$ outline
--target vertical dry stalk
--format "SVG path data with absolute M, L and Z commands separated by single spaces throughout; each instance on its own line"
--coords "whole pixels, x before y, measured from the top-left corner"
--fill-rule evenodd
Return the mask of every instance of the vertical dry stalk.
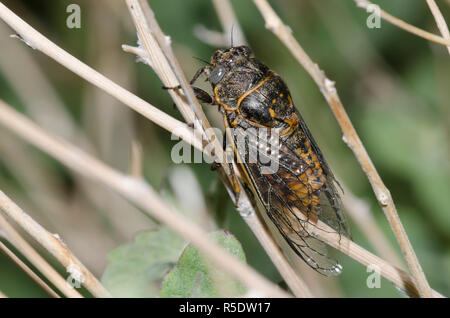
M 225 39 L 225 43 L 228 43 L 228 46 L 235 45 L 233 46 L 243 45 L 247 42 L 244 34 L 240 26 L 233 9 L 231 4 L 229 0 L 212 0 L 213 3 L 223 29 L 223 35 Z M 230 40 L 233 39 L 233 41 Z
M 297 60 L 307 71 L 314 80 L 327 101 L 342 130 L 344 140 L 354 153 L 367 177 L 384 212 L 398 241 L 409 268 L 416 282 L 419 292 L 422 297 L 431 297 L 431 290 L 427 280 L 398 215 L 397 211 L 390 193 L 384 184 L 354 128 L 340 100 L 335 87 L 335 83 L 328 79 L 324 73 L 317 64 L 313 62 L 293 36 L 290 30 L 281 20 L 266 0 L 253 0 L 256 6 L 263 16 L 266 23 L 266 27 L 274 33 L 292 53 Z
M 67 271 L 72 273 L 74 277 L 77 275 L 81 275 L 85 287 L 96 297 L 110 297 L 109 293 L 94 276 L 72 253 L 64 244 L 60 239 L 56 237 L 45 229 L 28 215 L 24 212 L 0 190 L 0 208 L 27 232 L 38 242 L 44 247 L 65 267 Z
M 446 40 L 450 42 L 450 33 L 448 27 L 444 18 L 439 8 L 434 0 L 427 0 L 427 3 L 436 21 L 438 27 L 442 35 Z M 450 55 L 450 45 L 447 45 L 447 49 Z
M 4 235 L 5 239 L 11 244 L 35 266 L 47 279 L 67 297 L 76 298 L 82 298 L 81 294 L 66 282 L 66 280 L 29 244 L 26 241 L 7 221 L 0 213 L 0 228 Z
M 395 251 L 376 222 L 376 221 L 367 203 L 353 195 L 348 189 L 344 189 L 345 194 L 343 198 L 343 205 L 351 218 L 365 236 L 378 254 L 383 258 L 399 268 L 403 268 L 404 264 Z

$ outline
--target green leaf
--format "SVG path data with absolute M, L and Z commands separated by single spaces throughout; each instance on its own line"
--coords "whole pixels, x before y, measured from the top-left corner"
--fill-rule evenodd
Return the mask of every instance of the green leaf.
M 159 230 L 141 232 L 136 235 L 133 242 L 129 244 L 123 245 L 111 251 L 108 255 L 108 264 L 102 278 L 102 282 L 114 297 L 157 297 L 160 291 L 161 281 L 166 273 L 174 266 L 185 244 L 183 240 L 165 227 L 161 227 Z
M 239 282 L 220 270 L 192 245 L 188 245 L 181 256 L 175 268 L 169 273 L 165 277 L 160 295 L 162 297 L 235 297 L 245 294 L 245 287 Z M 210 233 L 209 238 L 223 247 L 229 252 L 243 262 L 247 262 L 241 245 L 237 239 L 229 232 L 221 231 Z

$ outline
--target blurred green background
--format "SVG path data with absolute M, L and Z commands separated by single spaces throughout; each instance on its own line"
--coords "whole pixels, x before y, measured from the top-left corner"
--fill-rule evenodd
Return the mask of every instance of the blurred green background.
M 391 192 L 408 235 L 432 287 L 444 295 L 450 295 L 450 58 L 445 47 L 430 43 L 382 21 L 379 30 L 366 27 L 367 13 L 350 0 L 276 0 L 271 4 L 309 55 L 336 84 L 341 100 L 384 182 Z M 170 134 L 137 114 L 42 54 L 9 37 L 14 32 L 0 21 L 0 97 L 49 131 L 73 142 L 121 171 L 129 171 L 132 140 L 142 144 L 144 178 L 177 208 L 208 228 L 225 228 L 235 235 L 242 244 L 248 263 L 274 282 L 284 284 L 276 270 L 229 200 L 216 175 L 207 163 L 178 165 L 173 163 L 170 156 L 173 145 Z M 59 163 L 0 127 L 0 189 L 49 230 L 60 235 L 79 258 L 100 278 L 105 268 L 108 252 L 119 245 L 130 242 L 136 232 L 158 226 L 127 202 L 103 187 L 73 174 Z M 136 45 L 136 33 L 124 2 L 117 0 L 39 0 L 8 0 L 3 3 L 55 43 L 108 77 L 172 116 L 182 119 L 160 81 L 148 66 L 135 62 L 135 57 L 122 51 L 121 44 Z M 365 176 L 349 148 L 343 143 L 340 129 L 316 85 L 275 36 L 264 28 L 264 21 L 251 0 L 231 1 L 236 14 L 254 54 L 282 76 L 288 84 L 295 104 L 303 116 L 338 179 L 356 195 L 367 202 L 386 237 L 399 253 L 394 236 Z M 194 56 L 207 60 L 216 48 L 199 39 L 193 31 L 201 25 L 211 30 L 222 30 L 211 0 L 148 0 L 163 31 L 171 37 L 174 50 L 189 79 L 202 64 Z M 314 283 L 322 296 L 371 297 L 399 297 L 397 290 L 384 279 L 380 288 L 370 289 L 366 287 L 367 269 L 341 253 L 335 253 L 344 266 L 344 273 L 336 279 L 317 277 Z M 378 4 L 386 11 L 418 27 L 438 34 L 437 26 L 424 0 L 377 0 Z M 47 297 L 44 293 L 4 255 L 0 253 L 0 291 L 11 297 Z M 74 2 L 81 7 L 81 29 L 68 29 L 66 7 Z M 372 247 L 349 217 L 354 241 L 372 251 Z M 445 18 L 450 22 L 450 4 L 445 1 L 438 1 Z M 213 123 L 219 118 L 215 108 L 204 106 Z M 209 222 L 212 215 L 217 224 Z

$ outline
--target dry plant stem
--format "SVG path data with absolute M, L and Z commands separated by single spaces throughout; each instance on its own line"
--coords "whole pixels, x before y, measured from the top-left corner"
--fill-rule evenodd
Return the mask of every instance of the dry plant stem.
M 143 165 L 142 160 L 143 162 L 143 153 L 142 146 L 138 140 L 134 139 L 132 142 L 131 146 L 130 163 L 130 175 L 136 178 L 138 178 L 142 177 Z
M 431 297 L 431 290 L 415 253 L 407 236 L 404 228 L 401 222 L 389 191 L 382 181 L 352 124 L 340 100 L 333 82 L 327 78 L 322 70 L 312 61 L 293 36 L 289 28 L 284 24 L 271 7 L 266 0 L 254 0 L 255 4 L 263 16 L 266 23 L 266 27 L 274 33 L 292 53 L 297 60 L 307 71 L 314 80 L 330 106 L 343 132 L 343 137 L 345 141 L 354 153 L 371 184 L 377 198 L 383 210 L 398 241 L 403 254 L 416 283 L 421 296 L 424 297 Z
M 430 41 L 446 46 L 450 46 L 450 40 L 436 35 L 432 33 L 423 30 L 407 23 L 395 17 L 384 11 L 380 8 L 379 11 L 382 18 L 392 24 L 406 31 Z M 374 4 L 367 0 L 354 0 L 357 6 L 366 10 L 371 7 L 375 6 L 379 8 L 379 6 Z
M 289 295 L 261 276 L 255 271 L 232 256 L 218 245 L 208 240 L 206 232 L 186 218 L 173 212 L 151 187 L 143 180 L 130 177 L 117 171 L 85 153 L 76 147 L 49 135 L 9 106 L 3 102 L 0 102 L 0 122 L 9 129 L 30 143 L 54 157 L 71 169 L 85 177 L 108 186 L 141 208 L 148 214 L 165 224 L 193 244 L 201 251 L 205 253 L 217 266 L 238 279 L 250 290 L 255 290 L 267 297 L 285 297 Z M 46 238 L 53 244 L 48 248 L 51 252 L 57 244 L 56 248 L 65 248 L 60 241 L 43 229 L 28 216 L 23 213 L 14 203 L 9 202 L 8 210 L 11 216 L 16 216 L 16 220 L 32 233 L 38 232 L 37 237 L 41 243 L 47 243 Z M 82 268 L 73 257 L 72 262 Z M 87 273 L 82 270 L 84 276 L 88 281 Z M 92 286 L 85 285 L 91 292 Z M 0 197 L 6 199 L 1 192 Z M 40 236 L 43 230 L 45 236 Z
M 60 296 L 54 291 L 36 274 L 18 257 L 5 245 L 1 242 L 0 243 L 0 250 L 8 257 L 20 268 L 34 281 L 49 295 L 54 298 L 60 298 Z
M 285 281 L 288 286 L 294 294 L 295 296 L 305 298 L 311 298 L 313 295 L 308 287 L 306 283 L 292 267 L 280 248 L 275 242 L 272 236 L 269 235 L 268 232 L 263 223 L 256 213 L 252 213 L 248 216 L 243 216 L 244 220 L 258 240 Z
M 143 0 L 126 0 L 127 5 L 136 27 L 141 45 L 145 51 L 151 66 L 157 74 L 165 86 L 174 87 L 179 84 L 182 88 L 185 95 L 185 100 L 175 91 L 169 90 L 170 94 L 187 123 L 194 124 L 195 128 L 208 143 L 213 142 L 216 159 L 225 171 L 229 182 L 231 183 L 229 167 L 226 162 L 222 147 L 211 129 L 211 127 L 200 105 L 195 97 L 191 86 L 184 76 L 183 72 L 168 43 L 168 38 L 161 30 L 147 1 Z
M 166 79 L 176 77 L 176 78 L 181 85 L 189 102 L 187 106 L 185 101 L 179 99 L 179 96 L 173 92 L 171 94 L 182 114 L 189 114 L 193 112 L 194 118 L 198 118 L 203 127 L 203 131 L 212 134 L 206 136 L 207 141 L 215 140 L 215 153 L 218 154 L 218 158 L 222 158 L 223 154 L 222 147 L 213 133 L 210 125 L 202 109 L 194 95 L 191 86 L 187 81 L 179 64 L 170 47 L 167 42 L 167 37 L 163 34 L 147 1 L 143 0 L 127 0 L 128 7 L 135 23 L 141 43 L 146 52 L 152 66 L 163 82 L 167 86 L 176 86 L 177 82 L 171 82 Z M 244 219 L 263 247 L 283 277 L 294 294 L 298 297 L 312 297 L 311 293 L 306 285 L 292 268 L 285 257 L 276 245 L 267 230 L 260 221 L 249 201 L 246 194 L 242 192 L 239 199 L 239 205 L 251 210 L 249 213 L 245 213 Z M 222 165 L 226 174 L 218 174 L 224 183 L 231 180 L 229 178 L 228 165 Z M 190 117 L 184 117 L 189 123 Z M 234 194 L 230 192 L 230 196 L 234 199 Z M 224 161 L 219 159 L 219 163 Z
M 361 231 L 366 237 L 377 253 L 384 259 L 389 261 L 398 268 L 404 268 L 404 264 L 395 251 L 376 222 L 375 218 L 373 216 L 367 203 L 353 195 L 349 190 L 345 189 L 344 190 L 343 204 L 346 211 Z
M 80 61 L 47 39 L 1 3 L 0 4 L 0 18 L 5 21 L 8 25 L 18 33 L 29 46 L 47 55 L 81 77 L 105 91 L 122 102 L 126 105 L 163 128 L 172 132 L 195 147 L 201 149 L 201 141 L 194 135 L 192 130 L 185 124 L 173 118 L 142 99 L 131 93 Z
M 0 298 L 8 298 L 4 293 L 0 291 Z
M 109 293 L 101 284 L 70 251 L 61 240 L 50 233 L 23 211 L 0 190 L 0 208 L 11 218 L 18 224 L 38 242 L 45 248 L 65 267 L 67 271 L 75 275 L 75 271 L 82 276 L 84 286 L 96 297 L 110 297 Z
M 420 296 L 413 279 L 409 274 L 402 270 L 393 266 L 384 260 L 367 251 L 349 239 L 336 233 L 335 231 L 323 222 L 319 221 L 316 226 L 306 222 L 304 224 L 307 231 L 316 235 L 320 239 L 327 243 L 331 246 L 339 250 L 360 263 L 366 266 L 375 266 L 375 268 L 379 269 L 382 276 L 393 283 L 398 288 L 404 291 L 408 295 L 412 297 L 416 297 Z M 444 297 L 435 291 L 430 289 L 430 293 L 432 297 Z
M 450 33 L 448 27 L 444 18 L 439 8 L 434 0 L 427 0 L 427 3 L 436 21 L 438 27 L 443 37 L 450 42 Z M 447 49 L 450 55 L 450 45 L 447 45 Z
M 222 147 L 215 135 L 204 113 L 194 94 L 191 86 L 186 79 L 182 70 L 169 44 L 168 37 L 164 35 L 155 18 L 154 14 L 146 0 L 126 0 L 131 15 L 135 24 L 141 44 L 147 53 L 152 67 L 158 75 L 165 86 L 173 87 L 181 84 L 187 104 L 176 91 L 169 90 L 170 94 L 187 123 L 194 124 L 197 130 L 208 144 L 213 142 L 216 161 L 222 164 L 222 168 L 229 174 L 229 167 L 225 162 L 225 158 Z
M 217 14 L 221 23 L 223 29 L 224 37 L 227 43 L 231 46 L 245 45 L 247 41 L 246 42 L 245 36 L 239 24 L 231 4 L 229 0 L 212 0 Z M 233 43 L 231 43 L 231 38 L 233 39 Z
M 81 298 L 83 297 L 78 291 L 68 284 L 64 278 L 29 244 L 0 213 L 0 228 L 3 233 L 5 238 L 11 244 L 35 266 L 47 279 L 67 297 L 74 298 Z

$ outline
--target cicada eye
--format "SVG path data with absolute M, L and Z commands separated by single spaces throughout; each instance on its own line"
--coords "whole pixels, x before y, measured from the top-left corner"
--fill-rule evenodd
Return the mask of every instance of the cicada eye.
M 220 66 L 218 66 L 214 68 L 209 77 L 210 82 L 214 85 L 221 81 L 221 80 L 225 74 L 226 71 L 224 67 Z

